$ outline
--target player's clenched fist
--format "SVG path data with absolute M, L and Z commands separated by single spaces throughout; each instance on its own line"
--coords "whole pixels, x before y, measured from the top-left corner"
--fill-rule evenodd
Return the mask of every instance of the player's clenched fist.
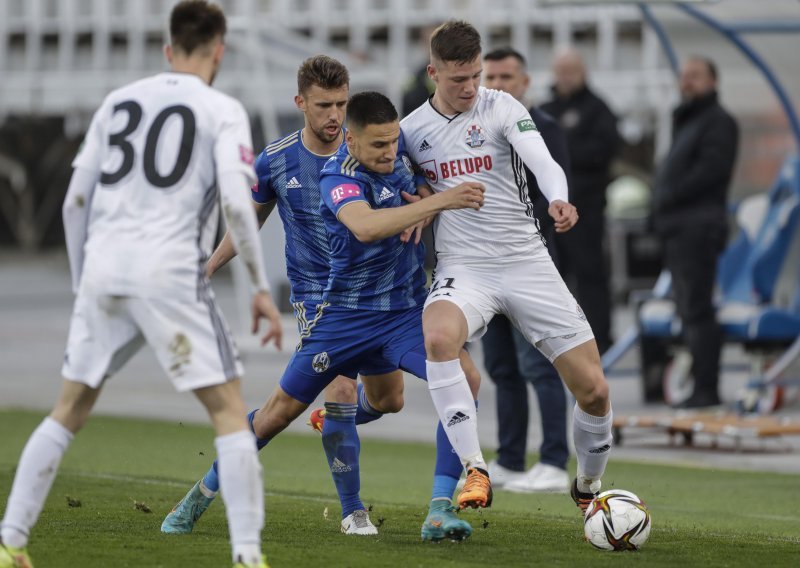
M 577 222 L 579 217 L 576 209 L 572 204 L 559 200 L 555 200 L 549 204 L 548 212 L 554 220 L 554 225 L 556 232 L 562 233 L 571 229 Z
M 441 192 L 435 196 L 446 202 L 445 209 L 460 209 L 465 208 L 480 209 L 484 202 L 484 195 L 485 189 L 484 185 L 478 182 L 464 182 L 456 186 Z

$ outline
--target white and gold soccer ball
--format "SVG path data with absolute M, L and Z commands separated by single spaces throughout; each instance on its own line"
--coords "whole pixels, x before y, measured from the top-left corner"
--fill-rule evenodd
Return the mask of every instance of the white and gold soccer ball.
M 614 551 L 637 550 L 643 546 L 648 539 L 651 529 L 651 519 L 649 510 L 643 501 L 636 495 L 628 491 L 616 489 L 603 492 L 596 497 L 587 508 L 584 520 L 584 531 L 586 539 L 598 549 Z

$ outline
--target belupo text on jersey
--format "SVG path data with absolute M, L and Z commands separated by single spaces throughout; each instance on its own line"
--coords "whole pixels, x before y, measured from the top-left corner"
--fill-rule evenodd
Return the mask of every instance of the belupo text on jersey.
M 447 179 L 453 177 L 478 173 L 482 171 L 487 171 L 492 170 L 493 166 L 492 156 L 488 155 L 480 156 L 460 158 L 442 163 L 438 165 L 438 171 L 436 160 L 430 160 L 420 164 L 420 168 L 424 171 L 425 175 L 430 181 L 434 183 L 440 179 Z

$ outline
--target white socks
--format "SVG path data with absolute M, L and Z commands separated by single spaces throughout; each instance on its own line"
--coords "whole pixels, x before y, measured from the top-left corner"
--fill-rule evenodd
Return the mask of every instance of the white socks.
M 255 437 L 250 431 L 244 430 L 218 437 L 215 440 L 219 466 L 220 491 L 226 508 L 234 562 L 240 561 L 246 564 L 258 565 L 261 561 L 261 533 L 264 523 L 264 513 L 262 469 L 258 459 Z
M 573 435 L 577 458 L 577 471 L 578 489 L 583 492 L 596 492 L 600 486 L 599 482 L 605 470 L 612 445 L 612 410 L 602 417 L 593 416 L 580 409 L 576 402 L 573 413 Z
M 477 413 L 474 399 L 461 366 L 459 359 L 439 363 L 426 360 L 427 381 L 432 400 L 450 442 L 465 468 L 476 467 L 486 470 L 486 465 L 480 449 L 477 427 Z
M 22 453 L 11 490 L 0 531 L 0 537 L 5 545 L 16 548 L 24 548 L 27 544 L 29 532 L 37 521 L 56 475 L 61 460 L 74 435 L 54 419 L 47 416 L 30 437 Z

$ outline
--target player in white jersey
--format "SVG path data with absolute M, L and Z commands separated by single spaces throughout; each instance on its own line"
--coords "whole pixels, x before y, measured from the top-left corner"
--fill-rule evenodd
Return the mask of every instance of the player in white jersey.
M 611 446 L 611 412 L 607 385 L 592 332 L 582 312 L 553 265 L 539 233 L 528 194 L 523 163 L 535 174 L 539 187 L 550 203 L 548 212 L 554 219 L 557 233 L 569 230 L 578 220 L 576 209 L 568 202 L 565 173 L 551 157 L 526 108 L 509 94 L 479 87 L 482 69 L 480 36 L 474 27 L 464 21 L 449 21 L 431 35 L 431 62 L 427 70 L 436 87 L 435 95 L 401 122 L 411 159 L 423 169 L 432 188 L 438 193 L 466 180 L 481 182 L 486 188 L 484 207 L 479 210 L 443 211 L 435 220 L 436 271 L 423 317 L 430 387 L 444 424 L 458 411 L 473 419 L 475 414 L 457 354 L 465 341 L 479 338 L 494 314 L 504 313 L 527 339 L 544 353 L 553 363 L 577 400 L 573 418 L 578 470 L 571 494 L 583 511 L 598 491 Z M 483 469 L 483 460 L 474 429 L 461 428 L 462 442 L 452 444 L 468 468 Z
M 55 408 L 30 437 L 20 460 L 0 531 L 0 567 L 31 567 L 26 544 L 54 479 L 58 465 L 74 435 L 84 425 L 106 379 L 145 343 L 149 343 L 178 391 L 192 390 L 208 411 L 215 430 L 235 566 L 262 568 L 263 488 L 254 435 L 249 430 L 238 381 L 243 369 L 204 272 L 216 232 L 219 200 L 240 254 L 248 267 L 255 292 L 252 305 L 254 332 L 261 318 L 269 319 L 269 330 L 263 339 L 280 345 L 281 332 L 279 315 L 269 294 L 249 189 L 254 180 L 252 144 L 246 112 L 237 101 L 210 88 L 224 52 L 225 17 L 220 8 L 202 0 L 188 0 L 175 5 L 170 18 L 171 45 L 165 51 L 173 70 L 123 87 L 108 95 L 93 118 L 71 180 L 63 210 L 66 235 L 76 299 L 62 373 L 65 379 Z

